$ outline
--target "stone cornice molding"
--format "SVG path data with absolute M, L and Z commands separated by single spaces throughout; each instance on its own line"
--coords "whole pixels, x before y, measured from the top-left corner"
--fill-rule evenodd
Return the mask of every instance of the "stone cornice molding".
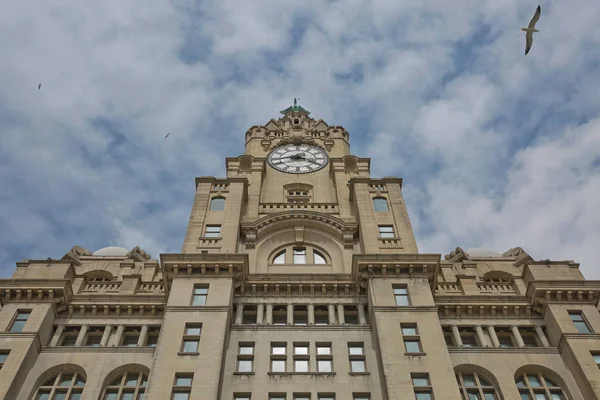
M 269 325 L 261 324 L 263 325 L 244 324 L 242 325 L 232 325 L 231 329 L 235 331 L 243 331 L 247 330 L 260 331 L 307 331 L 311 330 L 320 331 L 328 331 L 332 330 L 339 331 L 371 331 L 371 325 Z
M 16 339 L 20 339 L 27 338 L 32 339 L 34 344 L 35 344 L 38 352 L 42 350 L 41 340 L 38 332 L 0 332 L 0 338 Z
M 378 311 L 379 312 L 438 312 L 438 307 L 434 306 L 373 306 L 369 309 L 374 312 Z
M 359 281 L 365 283 L 366 280 L 373 278 L 420 278 L 429 280 L 431 285 L 435 285 L 435 281 L 439 271 L 440 254 L 353 254 L 352 275 Z
M 115 353 L 119 354 L 126 353 L 140 353 L 155 354 L 155 347 L 145 346 L 141 347 L 125 346 L 106 346 L 102 347 L 82 346 L 58 346 L 54 347 L 46 346 L 41 349 L 41 352 L 46 353 Z
M 543 312 L 547 304 L 572 304 L 576 303 L 581 304 L 597 304 L 600 297 L 600 281 L 590 281 L 578 280 L 562 281 L 558 280 L 552 281 L 549 280 L 545 281 L 531 281 L 528 285 L 526 295 L 530 303 L 535 305 L 541 314 Z
M 93 303 L 72 303 L 66 306 L 56 310 L 56 317 L 99 317 L 97 318 L 118 317 L 128 318 L 137 317 L 142 317 L 146 318 L 161 317 L 164 309 L 164 303 L 144 303 L 140 304 L 106 303 L 99 304 L 95 302 Z
M 230 305 L 224 305 L 222 306 L 165 306 L 164 309 L 165 312 L 226 312 L 230 311 Z
M 518 354 L 560 354 L 559 348 L 553 347 L 520 347 L 506 348 L 484 347 L 473 347 L 469 348 L 461 347 L 448 347 L 449 353 L 462 353 L 471 354 L 482 353 L 511 354 L 517 353 Z
M 562 354 L 564 348 L 568 343 L 569 340 L 594 340 L 595 344 L 600 340 L 600 334 L 598 333 L 583 334 L 577 333 L 563 333 L 560 338 L 558 348 Z
M 273 283 L 279 281 L 269 281 L 259 282 L 253 281 L 249 282 L 245 282 L 236 286 L 234 295 L 240 297 L 244 296 L 277 297 L 325 297 L 329 296 L 344 297 L 353 297 L 366 295 L 366 285 L 362 285 L 356 282 L 341 281 L 335 282 L 325 282 L 319 277 L 320 282 L 289 282 Z
M 339 236 L 340 241 L 343 243 L 345 248 L 352 248 L 355 242 L 355 238 L 358 234 L 358 223 L 345 221 L 335 216 L 308 210 L 288 210 L 282 212 L 270 214 L 260 218 L 252 222 L 241 222 L 241 229 L 242 233 L 245 237 L 246 248 L 250 249 L 254 248 L 256 244 L 262 237 L 267 228 L 276 224 L 292 221 L 296 223 L 303 221 L 327 225 L 335 230 Z
M 541 311 L 527 303 L 522 302 L 515 304 L 504 304 L 500 303 L 496 304 L 436 304 L 438 308 L 438 313 L 440 318 L 492 318 L 529 318 L 543 315 Z
M 162 271 L 165 283 L 165 291 L 167 296 L 170 289 L 170 284 L 173 278 L 199 277 L 197 276 L 216 278 L 232 278 L 237 281 L 243 281 L 248 274 L 248 254 L 202 253 L 193 253 L 191 254 L 161 254 L 160 259 L 161 259 Z

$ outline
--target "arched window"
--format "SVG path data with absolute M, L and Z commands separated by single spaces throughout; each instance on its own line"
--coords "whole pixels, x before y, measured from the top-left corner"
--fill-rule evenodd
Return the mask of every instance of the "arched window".
M 36 400 L 78 400 L 82 399 L 82 394 L 85 383 L 85 378 L 79 373 L 75 371 L 63 371 L 46 380 L 38 389 L 34 398 Z
M 318 251 L 317 250 L 313 250 L 314 258 L 314 263 L 317 264 L 327 264 L 327 262 L 325 256 Z
M 283 250 L 275 256 L 273 260 L 273 264 L 285 264 L 285 256 L 286 252 L 287 251 Z
M 530 372 L 528 373 L 522 373 L 517 375 L 515 382 L 520 394 L 522 400 L 565 400 L 566 398 L 560 386 L 558 385 L 552 380 L 540 373 L 534 373 Z
M 210 204 L 210 211 L 224 211 L 225 205 L 225 198 L 223 197 L 218 196 L 212 198 Z
M 306 253 L 306 247 L 294 247 L 293 250 L 293 264 L 306 264 L 306 258 L 307 260 Z
M 375 212 L 388 212 L 389 210 L 387 199 L 382 197 L 377 197 L 373 198 L 373 205 Z
M 480 374 L 473 372 L 458 372 L 456 375 L 461 395 L 463 400 L 499 400 L 499 397 L 495 388 L 490 382 Z
M 138 371 L 126 371 L 114 378 L 106 388 L 103 395 L 102 400 L 143 400 L 147 384 L 148 377 L 144 372 Z

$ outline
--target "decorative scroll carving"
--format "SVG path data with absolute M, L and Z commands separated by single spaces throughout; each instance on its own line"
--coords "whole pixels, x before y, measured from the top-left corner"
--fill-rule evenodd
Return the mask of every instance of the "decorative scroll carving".
M 139 247 L 139 246 L 135 246 L 132 250 L 127 253 L 127 257 L 134 260 L 142 262 L 147 261 L 151 259 L 151 255 Z
M 448 255 L 447 253 L 444 257 L 445 260 L 450 260 L 457 261 L 461 259 L 467 258 L 466 254 L 462 248 L 458 247 L 456 247 L 454 251 L 451 251 Z
M 81 265 L 80 256 L 91 256 L 92 254 L 90 251 L 80 246 L 75 245 L 68 253 L 66 253 L 62 258 L 62 260 L 66 260 L 71 261 L 78 265 Z
M 297 145 L 305 144 L 317 147 L 325 150 L 325 148 L 319 144 L 313 139 L 300 136 L 293 136 L 295 137 L 284 138 L 279 141 L 271 146 L 271 149 L 290 144 Z

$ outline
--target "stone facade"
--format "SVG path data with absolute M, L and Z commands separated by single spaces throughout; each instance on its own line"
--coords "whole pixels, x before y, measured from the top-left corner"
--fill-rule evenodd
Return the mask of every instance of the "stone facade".
M 161 254 L 158 261 L 141 249 L 104 248 L 93 253 L 76 245 L 61 259 L 20 261 L 12 278 L 0 281 L 0 399 L 102 399 L 313 400 L 428 400 L 598 399 L 600 394 L 600 345 L 599 282 L 585 280 L 574 261 L 534 261 L 521 247 L 502 254 L 483 249 L 464 250 L 458 248 L 446 255 L 419 253 L 403 197 L 401 178 L 370 178 L 370 159 L 351 156 L 348 131 L 311 118 L 307 111 L 295 105 L 285 110 L 283 117 L 247 130 L 245 155 L 226 159 L 226 178 L 197 177 L 196 192 L 181 254 Z M 265 159 L 278 146 L 295 146 L 304 152 L 309 144 L 327 150 L 328 166 L 310 174 L 288 174 L 270 168 Z

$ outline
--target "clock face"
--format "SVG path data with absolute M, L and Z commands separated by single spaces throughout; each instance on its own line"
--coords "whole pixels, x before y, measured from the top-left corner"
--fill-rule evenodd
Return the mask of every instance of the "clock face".
M 267 160 L 270 166 L 282 172 L 300 174 L 313 172 L 324 168 L 328 162 L 328 157 L 325 151 L 317 147 L 305 144 L 296 145 L 290 144 L 276 148 L 268 155 Z

